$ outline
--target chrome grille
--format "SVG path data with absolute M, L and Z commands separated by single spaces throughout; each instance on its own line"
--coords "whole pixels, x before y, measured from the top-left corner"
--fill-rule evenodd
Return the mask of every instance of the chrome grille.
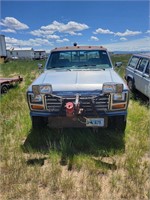
M 50 111 L 51 112 L 59 112 L 62 106 L 62 99 L 61 98 L 48 95 L 46 95 L 45 98 L 46 105 L 46 109 Z
M 85 117 L 86 115 L 96 115 L 97 112 L 103 112 L 108 110 L 109 95 L 105 95 L 96 97 L 88 96 L 80 96 L 79 100 L 80 106 L 80 108 L 83 108 Z M 46 108 L 47 110 L 53 113 L 56 113 L 61 115 L 65 115 L 65 106 L 67 102 L 75 102 L 76 96 L 72 96 L 62 97 L 62 98 L 54 96 L 48 95 L 45 96 Z

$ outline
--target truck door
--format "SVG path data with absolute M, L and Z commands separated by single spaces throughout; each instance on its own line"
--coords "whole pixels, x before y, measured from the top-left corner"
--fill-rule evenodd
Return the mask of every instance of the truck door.
M 149 65 L 147 65 L 143 74 L 143 83 L 145 87 L 144 88 L 144 94 L 148 97 L 150 98 L 150 60 L 148 64 Z
M 149 64 L 149 60 L 146 58 L 141 58 L 140 61 L 136 67 L 134 71 L 134 75 L 135 85 L 136 89 L 138 90 L 147 96 L 146 94 L 148 93 L 146 92 L 148 89 L 148 82 L 149 82 L 148 80 L 149 78 L 147 74 L 145 74 L 145 71 L 147 67 Z

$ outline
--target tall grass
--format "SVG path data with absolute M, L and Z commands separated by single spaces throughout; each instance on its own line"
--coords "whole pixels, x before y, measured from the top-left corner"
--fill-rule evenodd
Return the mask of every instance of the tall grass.
M 113 65 L 115 66 L 115 63 L 118 62 L 122 62 L 122 66 L 120 67 L 115 67 L 115 69 L 122 77 L 123 79 L 125 74 L 125 69 L 127 65 L 129 58 L 130 60 L 131 54 L 125 54 L 121 55 L 119 54 L 117 55 L 113 55 L 111 56 Z
M 89 200 L 101 199 L 105 200 L 112 199 L 116 200 L 125 199 L 135 199 L 139 200 L 144 199 L 149 199 L 149 183 L 148 170 L 149 160 L 148 156 L 149 146 L 149 108 L 141 102 L 133 99 L 130 99 L 127 122 L 127 127 L 125 133 L 125 137 L 113 131 L 100 129 L 96 134 L 90 129 L 64 129 L 62 133 L 58 132 L 57 129 L 51 129 L 46 127 L 42 130 L 32 130 L 30 117 L 26 99 L 26 90 L 29 85 L 39 73 L 36 61 L 12 61 L 1 66 L 1 75 L 10 77 L 16 75 L 23 75 L 24 81 L 16 87 L 11 89 L 7 94 L 1 96 L 1 123 L 0 121 L 1 132 L 0 143 L 1 161 L 0 165 L 1 171 L 1 176 L 0 187 L 2 199 L 60 199 L 91 199 Z M 122 55 L 118 61 L 125 59 L 124 65 L 127 63 L 128 57 Z M 122 66 L 121 70 L 124 70 L 124 66 Z

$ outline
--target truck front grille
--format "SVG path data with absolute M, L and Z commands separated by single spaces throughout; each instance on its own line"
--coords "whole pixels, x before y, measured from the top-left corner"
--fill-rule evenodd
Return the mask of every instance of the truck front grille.
M 104 112 L 108 110 L 109 103 L 109 95 L 104 95 L 102 96 L 95 97 L 89 96 L 80 96 L 79 100 L 80 106 L 84 111 L 84 115 L 87 116 L 91 116 L 96 115 L 96 113 L 100 112 Z M 59 97 L 48 95 L 46 95 L 45 98 L 46 108 L 49 112 L 54 113 L 60 115 L 65 115 L 65 106 L 67 102 L 75 102 L 76 98 L 76 96 Z

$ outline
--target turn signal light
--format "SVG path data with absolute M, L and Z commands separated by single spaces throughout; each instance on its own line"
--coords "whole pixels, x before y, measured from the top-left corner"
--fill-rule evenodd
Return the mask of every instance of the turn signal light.
M 113 109 L 120 109 L 125 108 L 125 104 L 115 104 L 117 105 L 113 105 L 112 108 Z
M 31 108 L 37 110 L 43 110 L 44 108 L 44 106 L 42 105 L 31 105 Z

